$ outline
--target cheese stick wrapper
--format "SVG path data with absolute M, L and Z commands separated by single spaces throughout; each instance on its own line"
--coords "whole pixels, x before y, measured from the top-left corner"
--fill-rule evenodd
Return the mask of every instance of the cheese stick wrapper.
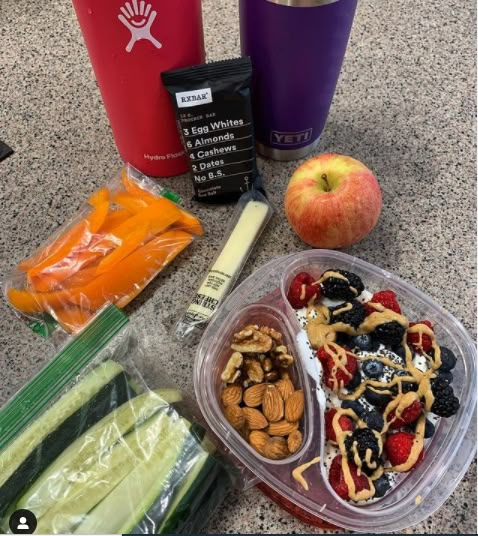
M 234 285 L 246 262 L 254 246 L 273 213 L 273 209 L 265 196 L 257 190 L 253 189 L 243 194 L 239 200 L 232 217 L 224 238 L 223 245 L 215 257 L 206 275 L 203 279 L 189 306 L 176 325 L 175 335 L 180 340 L 188 339 L 193 341 L 204 329 Z

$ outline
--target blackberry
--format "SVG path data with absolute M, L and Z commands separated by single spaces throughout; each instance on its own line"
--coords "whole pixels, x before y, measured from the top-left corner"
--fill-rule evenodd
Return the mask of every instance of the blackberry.
M 366 360 L 362 365 L 362 370 L 365 375 L 369 378 L 373 379 L 377 379 L 383 374 L 384 366 L 380 361 L 376 360 Z
M 354 328 L 358 328 L 365 318 L 365 308 L 362 303 L 356 300 L 353 300 L 348 303 L 346 303 L 330 308 L 330 323 L 333 324 L 340 322 L 351 326 Z M 339 311 L 350 304 L 352 308 L 348 310 L 338 314 L 334 314 L 334 311 Z
M 341 404 L 342 409 L 352 409 L 358 417 L 361 417 L 364 413 L 366 411 L 362 404 L 356 400 L 343 400 Z
M 431 388 L 435 399 L 430 410 L 436 415 L 442 417 L 450 417 L 456 414 L 460 406 L 459 400 L 454 394 L 453 388 L 448 383 L 446 380 L 439 376 L 433 380 L 431 384 Z
M 375 406 L 380 408 L 384 408 L 392 399 L 391 395 L 384 393 L 377 392 L 368 387 L 367 387 L 364 394 L 366 400 L 371 404 Z
M 331 269 L 323 273 L 321 277 L 329 272 L 336 272 L 344 276 L 347 280 L 331 277 L 327 279 L 321 284 L 322 294 L 324 296 L 331 299 L 338 299 L 346 301 L 354 299 L 363 292 L 364 288 L 363 282 L 357 275 L 347 271 L 338 269 Z
M 373 331 L 372 335 L 375 340 L 388 346 L 395 346 L 399 345 L 402 340 L 405 333 L 405 329 L 402 325 L 395 321 L 394 321 L 381 324 Z
M 375 494 L 374 497 L 376 498 L 380 498 L 384 496 L 388 491 L 391 487 L 391 485 L 388 477 L 384 474 L 373 482 L 375 490 Z
M 354 376 L 351 381 L 347 384 L 346 388 L 349 392 L 353 392 L 362 382 L 362 378 L 359 370 L 357 370 Z
M 353 433 L 346 438 L 345 445 L 348 455 L 348 459 L 353 463 L 355 463 L 355 456 L 357 453 L 362 463 L 362 470 L 367 474 L 372 474 L 381 464 L 380 456 L 381 454 L 379 444 L 377 438 L 372 430 L 368 428 L 357 428 Z M 372 453 L 370 460 L 370 466 L 365 460 L 367 451 L 369 448 Z
M 378 411 L 374 410 L 371 410 L 364 413 L 360 418 L 366 423 L 368 427 L 379 432 L 381 432 L 384 426 L 384 420 L 382 415 Z
M 349 348 L 351 349 L 352 348 L 351 339 L 349 335 L 343 332 L 337 332 L 336 334 L 336 338 L 335 342 L 340 346 Z

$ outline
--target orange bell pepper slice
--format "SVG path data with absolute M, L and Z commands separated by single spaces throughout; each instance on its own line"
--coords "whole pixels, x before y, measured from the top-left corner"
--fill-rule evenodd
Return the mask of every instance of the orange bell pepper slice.
M 83 309 L 77 306 L 72 306 L 70 305 L 65 308 L 55 310 L 53 314 L 56 320 L 64 330 L 70 333 L 76 333 L 82 329 L 93 317 L 95 315 L 91 311 Z
M 142 291 L 145 286 L 193 240 L 193 236 L 180 230 L 171 230 L 156 237 L 123 259 L 110 269 L 84 285 L 79 287 L 44 293 L 10 288 L 7 292 L 7 297 L 12 306 L 25 313 L 32 313 L 49 312 L 54 317 L 57 311 L 69 310 L 74 305 L 84 311 L 96 311 L 107 303 L 114 303 L 119 307 L 124 307 Z M 58 318 L 66 313 L 58 312 Z M 67 324 L 64 316 L 63 321 Z M 76 315 L 80 314 L 77 310 Z
M 157 200 L 158 196 L 154 195 L 153 193 L 149 192 L 140 186 L 137 181 L 128 176 L 127 172 L 124 167 L 121 172 L 121 176 L 122 182 L 126 191 L 131 195 L 144 201 L 145 203 L 150 204 Z
M 136 213 L 147 207 L 149 203 L 135 196 L 125 192 L 118 192 L 113 195 L 113 201 L 118 205 L 128 210 L 133 213 Z
M 101 234 L 109 233 L 116 227 L 123 223 L 133 215 L 133 213 L 126 209 L 119 209 L 110 212 L 107 216 L 103 224 L 99 230 Z
M 80 269 L 89 258 L 84 258 L 78 257 L 78 252 L 88 246 L 94 234 L 100 229 L 107 216 L 109 208 L 109 201 L 104 201 L 94 207 L 85 219 L 76 224 L 71 230 L 67 232 L 68 237 L 57 250 L 35 266 L 29 269 L 27 273 L 27 280 L 34 290 L 42 292 L 47 292 L 58 287 L 61 282 Z
M 175 230 L 166 232 L 150 241 L 119 262 L 110 270 L 100 275 L 83 287 L 71 289 L 68 299 L 69 303 L 84 307 L 94 311 L 109 302 L 114 303 L 120 308 L 125 306 L 140 293 L 143 289 L 165 265 L 172 261 L 193 239 L 192 235 L 184 232 Z
M 98 206 L 100 204 L 110 200 L 110 194 L 109 190 L 105 187 L 104 187 L 97 190 L 91 194 L 91 195 L 88 201 L 89 204 L 94 207 Z
M 137 229 L 133 231 L 124 239 L 122 244 L 102 259 L 95 270 L 95 277 L 113 268 L 119 262 L 133 252 L 146 240 L 148 233 L 148 224 L 144 223 Z
M 151 204 L 160 199 L 142 188 L 132 179 L 128 176 L 126 170 L 122 169 L 122 181 L 125 188 L 130 195 L 135 197 L 144 203 Z M 199 219 L 177 206 L 181 213 L 181 216 L 177 223 L 173 224 L 175 228 L 184 230 L 195 235 L 204 235 L 204 229 Z

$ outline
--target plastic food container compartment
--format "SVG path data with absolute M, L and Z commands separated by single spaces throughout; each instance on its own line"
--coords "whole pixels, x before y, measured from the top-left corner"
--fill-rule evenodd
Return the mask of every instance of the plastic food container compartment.
M 237 288 L 221 307 L 204 334 L 199 346 L 195 364 L 194 385 L 200 407 L 210 427 L 226 446 L 238 464 L 270 490 L 270 495 L 290 511 L 298 511 L 302 519 L 320 519 L 339 527 L 359 532 L 391 532 L 405 529 L 422 521 L 438 509 L 453 492 L 475 456 L 476 446 L 476 347 L 460 322 L 422 292 L 391 274 L 359 259 L 339 252 L 326 250 L 310 250 L 275 259 L 256 271 Z M 346 502 L 336 495 L 328 481 L 328 471 L 324 463 L 326 445 L 324 430 L 325 397 L 321 385 L 321 369 L 319 361 L 311 355 L 307 337 L 286 297 L 290 282 L 296 274 L 305 271 L 318 278 L 326 270 L 332 268 L 344 269 L 359 274 L 370 293 L 389 288 L 396 293 L 405 315 L 413 321 L 426 318 L 433 323 L 439 344 L 449 347 L 457 356 L 453 385 L 455 393 L 460 401 L 460 409 L 454 417 L 439 420 L 435 435 L 425 443 L 425 458 L 413 471 L 401 475 L 394 488 L 382 498 L 363 503 Z M 283 460 L 275 461 L 261 456 L 233 429 L 224 416 L 220 395 L 222 386 L 221 373 L 231 354 L 230 343 L 232 335 L 249 323 L 268 325 L 282 332 L 286 342 L 296 358 L 294 377 L 295 384 L 305 391 L 305 407 L 302 428 L 304 439 L 300 450 Z M 318 456 L 322 460 L 308 469 L 304 475 L 311 488 L 306 492 L 291 475 L 294 468 Z

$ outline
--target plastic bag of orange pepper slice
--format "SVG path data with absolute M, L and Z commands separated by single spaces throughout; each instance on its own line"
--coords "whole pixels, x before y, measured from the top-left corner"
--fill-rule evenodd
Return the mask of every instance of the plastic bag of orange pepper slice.
M 178 196 L 156 185 L 127 163 L 117 176 L 105 186 L 95 191 L 73 219 L 64 225 L 32 255 L 19 263 L 15 272 L 7 279 L 4 290 L 8 301 L 22 317 L 26 318 L 37 332 L 47 335 L 58 323 L 67 333 L 77 333 L 103 308 L 111 302 L 122 309 L 140 293 L 151 280 L 198 236 L 204 233 L 201 222 L 177 204 Z

